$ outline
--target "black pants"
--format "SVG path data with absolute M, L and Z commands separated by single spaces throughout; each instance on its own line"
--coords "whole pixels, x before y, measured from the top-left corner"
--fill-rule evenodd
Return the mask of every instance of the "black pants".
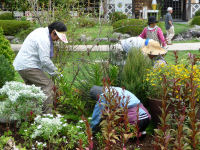
M 149 118 L 145 118 L 147 119 L 139 120 L 139 130 L 140 132 L 145 131 L 145 130 L 147 127 L 150 121 L 150 119 Z

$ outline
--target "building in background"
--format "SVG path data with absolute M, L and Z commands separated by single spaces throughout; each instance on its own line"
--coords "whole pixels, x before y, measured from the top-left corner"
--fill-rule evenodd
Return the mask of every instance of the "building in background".
M 168 6 L 169 7 L 173 7 L 174 9 L 173 17 L 174 19 L 179 21 L 183 20 L 187 20 L 191 19 L 194 15 L 196 11 L 200 10 L 200 0 L 157 0 L 158 5 L 157 7 L 157 11 L 153 11 L 157 14 L 160 10 L 161 12 L 160 16 L 162 20 L 163 19 L 165 14 L 166 14 Z M 107 0 L 107 16 L 111 13 L 117 11 L 123 12 L 124 13 L 131 17 L 140 18 L 143 10 L 147 10 L 150 14 L 151 15 L 153 13 L 152 8 L 152 0 Z
M 122 12 L 127 15 L 128 15 L 129 18 L 140 18 L 147 19 L 149 15 L 155 15 L 161 19 L 164 19 L 165 14 L 168 7 L 173 7 L 174 9 L 173 18 L 178 21 L 187 20 L 191 19 L 200 8 L 200 0 L 156 0 L 158 4 L 157 6 L 157 10 L 153 11 L 152 8 L 152 0 L 80 0 L 79 2 L 79 6 L 76 7 L 82 10 L 86 13 L 90 13 L 91 14 L 95 17 L 101 15 L 101 17 L 104 17 L 108 19 L 110 14 L 114 12 Z M 5 0 L 0 0 L 0 8 L 2 11 L 9 10 L 5 8 Z

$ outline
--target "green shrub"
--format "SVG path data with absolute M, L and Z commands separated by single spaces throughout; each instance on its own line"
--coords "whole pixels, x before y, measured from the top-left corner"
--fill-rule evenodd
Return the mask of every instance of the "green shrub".
M 4 55 L 0 55 L 0 89 L 5 83 L 5 82 L 14 80 L 15 73 L 14 68 L 13 68 L 11 63 L 9 63 L 8 59 L 6 59 Z
M 14 59 L 15 55 L 12 49 L 11 48 L 9 41 L 6 39 L 5 38 L 3 34 L 3 31 L 1 27 L 0 28 L 0 55 L 4 55 L 6 59 L 8 59 L 9 62 L 12 63 Z
M 200 16 L 197 16 L 193 18 L 191 24 L 194 25 L 200 25 Z
M 114 32 L 117 32 L 125 34 L 130 34 L 132 36 L 138 36 L 143 30 L 147 24 L 146 21 L 138 19 L 125 19 L 118 21 L 113 24 L 113 28 Z
M 78 19 L 78 23 L 80 27 L 92 27 L 96 25 L 96 22 L 90 18 L 88 17 L 81 17 L 79 18 Z
M 147 70 L 151 68 L 152 66 L 151 60 L 146 56 L 143 55 L 139 49 L 133 49 L 128 53 L 128 57 L 125 65 L 123 69 L 122 76 L 122 86 L 123 86 L 128 90 L 132 92 L 139 98 L 142 100 L 145 98 L 145 93 L 144 83 L 145 75 L 147 74 Z
M 196 16 L 200 16 L 200 10 L 196 12 L 195 15 Z
M 12 13 L 2 13 L 4 14 L 0 14 L 0 20 L 14 20 L 14 17 Z
M 4 31 L 4 34 L 7 35 L 14 35 L 22 30 L 25 30 L 29 28 L 31 24 L 29 21 L 25 21 L 9 20 L 0 20 L 0 27 L 2 27 Z
M 128 15 L 126 15 L 121 12 L 115 12 L 110 14 L 109 18 L 112 24 L 116 22 L 117 21 L 129 18 L 126 16 Z

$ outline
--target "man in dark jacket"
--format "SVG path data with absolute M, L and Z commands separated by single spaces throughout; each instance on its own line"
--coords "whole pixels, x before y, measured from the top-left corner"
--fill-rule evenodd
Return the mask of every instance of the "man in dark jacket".
M 168 13 L 166 14 L 165 21 L 165 25 L 167 33 L 167 37 L 166 40 L 167 38 L 167 43 L 168 45 L 172 45 L 171 41 L 175 34 L 174 29 L 172 15 L 171 15 L 173 12 L 173 8 L 172 7 L 168 7 L 168 10 L 167 8 Z

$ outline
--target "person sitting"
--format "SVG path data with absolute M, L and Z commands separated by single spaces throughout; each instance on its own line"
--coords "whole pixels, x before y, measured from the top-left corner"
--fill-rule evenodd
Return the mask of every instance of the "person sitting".
M 143 47 L 141 50 L 144 55 L 148 55 L 148 56 L 152 61 L 152 66 L 153 64 L 154 68 L 157 68 L 163 65 L 166 66 L 167 64 L 167 63 L 164 58 L 163 56 L 166 55 L 167 52 L 168 51 L 163 48 L 162 49 L 158 43 L 156 45 L 156 43 L 152 46 L 153 45 L 149 46 L 149 45 Z
M 152 17 L 149 17 L 148 22 L 148 27 L 146 27 L 140 35 L 141 38 L 146 39 L 153 39 L 155 41 L 159 42 L 162 46 L 162 47 L 166 48 L 167 44 L 162 31 L 161 28 L 160 29 L 157 25 L 158 22 L 154 16 L 150 16 Z
M 117 94 L 120 98 L 121 96 L 126 104 L 127 99 L 128 101 L 128 115 L 129 123 L 133 125 L 137 123 L 137 117 L 138 115 L 137 110 L 139 104 L 139 128 L 140 132 L 146 131 L 145 130 L 149 123 L 151 119 L 151 116 L 147 110 L 136 96 L 132 93 L 119 87 L 110 87 L 113 91 L 118 93 Z M 99 125 L 101 121 L 101 116 L 104 105 L 106 103 L 105 101 L 104 94 L 106 93 L 106 89 L 103 93 L 103 87 L 99 86 L 93 86 L 90 90 L 90 95 L 92 99 L 97 101 L 93 111 L 91 123 L 91 127 L 93 132 L 95 132 L 98 128 Z M 122 107 L 122 104 L 121 105 Z

